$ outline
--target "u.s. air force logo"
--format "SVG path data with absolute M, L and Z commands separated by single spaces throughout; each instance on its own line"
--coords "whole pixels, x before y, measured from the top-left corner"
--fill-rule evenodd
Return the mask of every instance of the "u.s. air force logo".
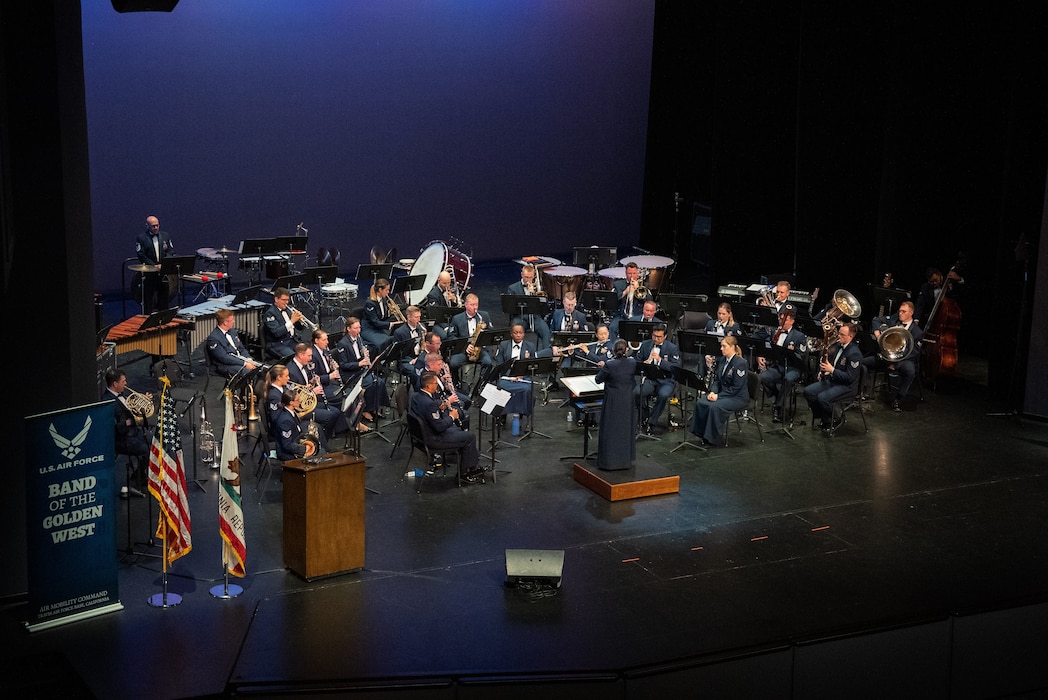
M 58 433 L 52 422 L 49 427 L 49 432 L 55 444 L 60 450 L 62 455 L 69 459 L 76 457 L 81 451 L 80 445 L 85 441 L 89 432 L 92 422 L 91 417 L 87 416 L 84 427 L 76 436 L 71 439 L 67 439 Z

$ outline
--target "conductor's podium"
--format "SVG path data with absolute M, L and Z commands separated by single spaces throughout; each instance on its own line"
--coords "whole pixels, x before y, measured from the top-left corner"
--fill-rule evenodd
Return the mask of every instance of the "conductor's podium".
M 365 547 L 365 460 L 358 456 L 333 453 L 324 455 L 323 461 L 311 465 L 304 459 L 286 461 L 283 465 L 283 555 L 285 567 L 308 581 L 358 570 L 364 567 Z

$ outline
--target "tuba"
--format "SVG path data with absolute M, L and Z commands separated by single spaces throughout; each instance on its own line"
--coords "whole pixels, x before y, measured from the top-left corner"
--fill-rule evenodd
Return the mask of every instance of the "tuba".
M 880 356 L 889 363 L 893 363 L 902 360 L 912 352 L 914 345 L 914 340 L 910 331 L 902 326 L 894 326 L 882 332 L 878 339 Z
M 825 343 L 827 347 L 836 341 L 837 332 L 842 324 L 843 317 L 858 318 L 861 314 L 861 304 L 852 294 L 845 290 L 839 289 L 833 293 L 831 308 L 827 312 L 822 321 L 825 338 Z

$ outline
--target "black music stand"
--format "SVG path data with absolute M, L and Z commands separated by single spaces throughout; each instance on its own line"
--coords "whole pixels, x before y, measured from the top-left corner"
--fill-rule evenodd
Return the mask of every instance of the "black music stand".
M 314 284 L 319 286 L 325 283 L 331 283 L 335 281 L 338 275 L 338 267 L 334 265 L 324 266 L 308 267 L 304 268 L 300 274 L 303 276 L 304 280 L 308 280 L 308 284 Z
M 162 310 L 153 312 L 143 321 L 138 330 L 139 332 L 153 328 L 161 327 L 171 322 L 179 311 L 179 307 Z M 159 355 L 159 352 L 155 353 Z
M 787 399 L 785 391 L 786 387 L 786 375 L 794 352 L 767 341 L 760 345 L 756 346 L 754 352 L 756 357 L 765 359 L 766 367 L 778 367 L 782 373 L 779 389 L 785 408 Z M 791 414 L 789 427 L 786 427 L 784 410 L 784 422 L 774 431 L 780 431 L 791 439 L 795 439 L 790 430 L 793 425 L 793 414 Z M 772 410 L 774 411 L 774 404 Z
M 535 429 L 536 416 L 534 408 L 535 402 L 536 374 L 549 374 L 559 358 L 548 357 L 534 358 L 523 358 L 513 361 L 509 369 L 508 376 L 512 377 L 530 375 L 531 388 L 530 397 L 530 421 L 529 430 L 518 441 L 522 441 L 532 435 L 536 435 L 551 439 L 552 437 Z
M 379 279 L 384 279 L 389 280 L 392 275 L 393 263 L 378 264 L 368 265 L 362 264 L 358 266 L 355 279 L 360 282 L 370 279 L 372 286 Z
M 275 243 L 278 247 L 276 252 L 287 253 L 305 253 L 307 248 L 308 240 L 308 235 L 282 235 L 274 237 Z
M 592 246 L 590 247 L 575 247 L 573 262 L 575 267 L 584 267 L 591 273 L 608 267 L 615 266 L 618 262 L 616 247 L 604 247 Z
M 254 263 L 254 269 L 257 270 L 257 281 L 261 284 L 262 274 L 262 259 L 264 255 L 274 254 L 281 251 L 280 241 L 275 238 L 259 238 L 255 239 L 242 239 L 239 244 L 238 249 L 238 255 L 242 258 L 248 257 L 255 258 Z M 249 272 L 249 285 L 255 281 L 255 275 Z
M 717 357 L 723 336 L 707 333 L 703 331 L 687 330 L 678 331 L 678 345 L 682 354 L 686 353 L 698 355 L 697 367 L 705 373 L 706 369 L 703 358 L 707 356 Z
M 568 381 L 561 380 L 561 382 L 570 393 L 569 398 L 565 401 L 565 405 L 572 404 L 576 410 L 582 413 L 583 452 L 581 456 L 561 456 L 560 461 L 571 460 L 587 460 L 594 456 L 589 450 L 590 428 L 593 424 L 592 415 L 602 409 L 604 394 L 603 389 L 598 388 L 587 390 L 582 388 L 569 378 Z M 594 383 L 594 387 L 601 386 Z
M 425 285 L 427 275 L 415 275 L 413 276 L 405 276 L 396 278 L 391 282 L 392 286 L 390 294 L 401 294 L 403 299 L 407 302 L 408 296 L 406 295 L 410 292 L 422 289 Z M 447 308 L 455 308 L 453 307 L 444 307 Z
M 256 299 L 262 288 L 261 285 L 252 286 L 246 287 L 237 292 L 231 302 L 233 307 L 243 304 L 248 301 Z
M 732 308 L 733 314 L 737 320 L 748 316 L 747 323 L 758 326 L 771 327 L 773 328 L 778 326 L 778 317 L 774 307 L 755 304 L 738 302 L 733 304 Z
M 466 348 L 469 344 L 469 338 L 456 338 L 452 339 L 442 340 L 440 348 L 441 355 L 444 357 L 445 361 L 449 361 L 452 356 L 464 353 Z
M 900 303 L 911 299 L 911 295 L 908 290 L 893 288 L 888 288 L 881 286 L 870 284 L 874 305 L 876 309 L 884 308 L 884 314 L 889 317 L 897 308 Z
M 290 292 L 299 289 L 306 280 L 306 275 L 301 273 L 300 273 L 279 277 L 274 281 L 272 289 L 282 287 L 286 289 Z
M 737 337 L 736 340 L 743 353 L 747 358 L 748 363 L 751 368 L 754 364 L 754 358 L 758 347 L 762 347 L 768 342 L 764 339 L 741 337 Z
M 581 292 L 581 296 L 580 301 L 583 308 L 591 311 L 604 319 L 608 318 L 616 312 L 618 304 L 618 296 L 614 291 L 608 290 L 594 290 L 588 289 Z
M 650 338 L 656 327 L 663 323 L 662 321 L 650 322 L 621 320 L 619 324 L 619 330 L 618 337 L 627 341 L 641 343 Z
M 434 321 L 434 326 L 448 326 L 452 318 L 460 313 L 464 313 L 463 307 L 454 307 L 442 306 L 430 304 L 425 307 L 425 314 L 427 319 Z
M 160 277 L 165 277 L 171 275 L 175 275 L 177 280 L 177 293 L 182 305 L 185 305 L 183 274 L 192 274 L 195 268 L 196 258 L 195 254 L 187 256 L 172 256 L 163 258 L 160 263 L 161 267 L 159 273 Z M 159 283 L 163 283 L 162 279 Z
M 678 385 L 696 390 L 696 396 L 694 400 L 698 400 L 698 393 L 703 390 L 704 380 L 695 372 L 681 367 L 673 366 L 671 371 Z M 685 447 L 689 447 L 707 451 L 706 447 L 698 443 L 689 442 L 690 427 L 687 415 L 687 407 L 688 393 L 686 389 L 683 393 L 684 419 L 685 425 L 683 430 L 684 438 L 682 442 L 670 451 L 671 454 Z
M 551 345 L 557 347 L 564 347 L 586 343 L 592 343 L 596 342 L 596 332 L 588 330 L 578 330 L 574 331 L 557 331 L 552 333 L 551 341 Z
M 643 387 L 644 382 L 648 380 L 653 380 L 666 378 L 672 376 L 671 373 L 654 364 L 648 364 L 637 361 L 635 367 L 635 374 L 641 377 L 641 387 Z M 660 438 L 646 433 L 642 430 L 643 416 L 643 405 L 640 403 L 643 399 L 643 391 L 642 388 L 637 399 L 637 416 L 636 435 L 638 439 L 641 438 L 660 441 Z
M 674 319 L 674 331 L 683 324 L 685 312 L 708 312 L 707 302 L 709 298 L 705 295 L 694 295 L 670 293 L 660 293 L 659 302 L 665 315 Z
M 519 295 L 501 294 L 501 309 L 512 318 L 522 318 L 525 316 L 535 316 L 544 317 L 548 307 L 545 296 L 525 295 Z M 531 327 L 535 328 L 533 322 Z

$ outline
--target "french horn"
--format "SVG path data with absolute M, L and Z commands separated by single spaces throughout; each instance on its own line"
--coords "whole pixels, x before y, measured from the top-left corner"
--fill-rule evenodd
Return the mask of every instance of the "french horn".
M 313 391 L 311 386 L 288 381 L 286 388 L 296 392 L 299 402 L 299 406 L 295 413 L 300 419 L 311 413 L 315 410 L 317 403 L 317 396 Z

